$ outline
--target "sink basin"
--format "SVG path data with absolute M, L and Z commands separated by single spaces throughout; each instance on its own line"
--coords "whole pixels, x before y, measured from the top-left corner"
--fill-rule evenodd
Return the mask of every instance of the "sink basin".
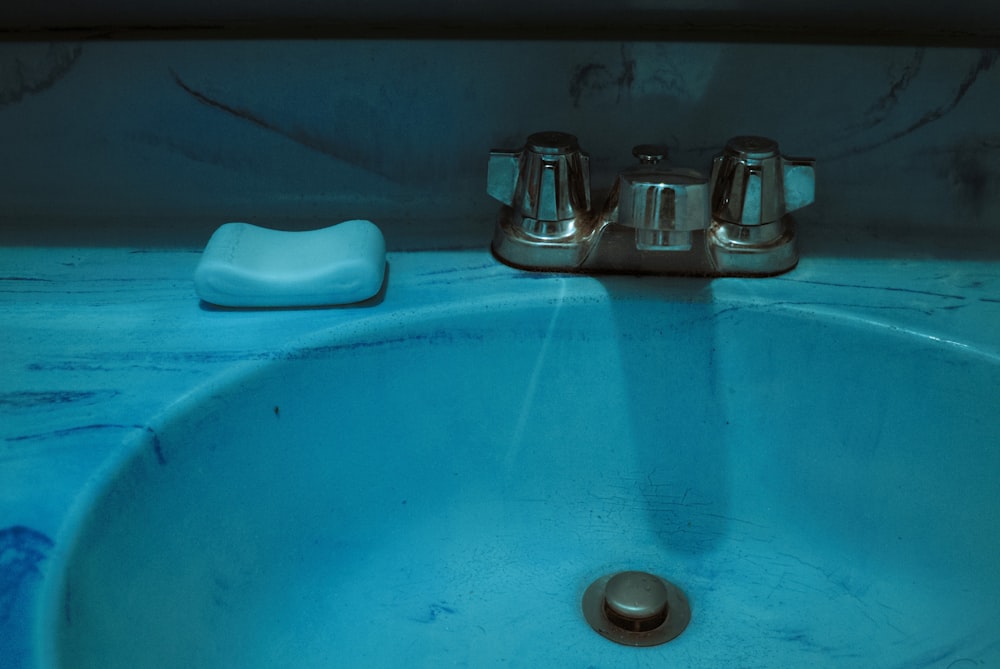
M 749 294 L 719 297 L 707 281 L 674 279 L 666 295 L 658 282 L 635 278 L 522 280 L 520 292 L 368 318 L 311 335 L 266 359 L 243 363 L 165 409 L 105 470 L 75 509 L 69 548 L 53 560 L 39 636 L 48 667 L 501 667 L 974 667 L 1000 664 L 1000 498 L 997 494 L 1000 364 L 987 353 L 832 307 L 820 311 L 793 300 L 768 305 Z M 581 597 L 594 579 L 627 568 L 653 572 L 679 586 L 691 604 L 691 622 L 677 640 L 639 649 L 615 644 L 592 631 L 581 613 Z

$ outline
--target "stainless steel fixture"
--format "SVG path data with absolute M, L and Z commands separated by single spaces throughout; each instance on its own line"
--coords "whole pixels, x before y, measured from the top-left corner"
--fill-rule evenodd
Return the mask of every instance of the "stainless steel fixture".
M 486 192 L 502 203 L 493 240 L 494 255 L 510 265 L 533 270 L 674 274 L 714 276 L 768 276 L 791 270 L 798 261 L 792 212 L 814 202 L 814 159 L 783 157 L 775 140 L 753 136 L 733 137 L 713 160 L 710 178 L 697 170 L 668 166 L 666 148 L 654 145 L 638 145 L 632 150 L 639 163 L 620 171 L 602 207 L 592 206 L 589 157 L 572 134 L 551 131 L 531 134 L 521 149 L 490 151 Z
M 685 630 L 691 618 L 691 608 L 684 593 L 674 584 L 650 573 L 638 571 L 626 571 L 604 576 L 592 583 L 584 593 L 582 608 L 585 619 L 596 632 L 617 643 L 632 646 L 653 646 L 672 641 Z

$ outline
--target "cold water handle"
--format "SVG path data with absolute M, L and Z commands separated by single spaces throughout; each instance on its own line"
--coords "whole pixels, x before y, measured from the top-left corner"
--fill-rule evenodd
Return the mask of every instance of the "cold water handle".
M 759 136 L 739 136 L 730 139 L 722 152 L 713 158 L 710 201 L 713 220 L 710 245 L 715 266 L 722 272 L 765 274 L 778 273 L 794 267 L 798 259 L 790 213 L 811 204 L 815 198 L 815 160 L 811 158 L 794 158 L 781 155 L 777 141 Z

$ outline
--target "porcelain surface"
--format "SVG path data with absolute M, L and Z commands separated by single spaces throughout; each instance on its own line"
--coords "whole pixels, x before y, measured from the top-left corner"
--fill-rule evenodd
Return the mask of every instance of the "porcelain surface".
M 384 293 L 358 309 L 222 311 L 199 304 L 190 280 L 198 254 L 96 249 L 9 249 L 1 252 L 7 348 L 2 352 L 0 474 L 0 655 L 23 667 L 244 666 L 404 666 L 971 667 L 1000 662 L 1000 550 L 996 392 L 1000 384 L 1000 271 L 991 263 L 926 260 L 807 258 L 787 276 L 763 280 L 600 277 L 526 273 L 503 266 L 482 251 L 391 254 Z M 685 589 L 693 610 L 691 625 L 678 640 L 652 650 L 619 647 L 589 630 L 579 609 L 584 588 L 598 576 L 621 568 L 658 572 Z

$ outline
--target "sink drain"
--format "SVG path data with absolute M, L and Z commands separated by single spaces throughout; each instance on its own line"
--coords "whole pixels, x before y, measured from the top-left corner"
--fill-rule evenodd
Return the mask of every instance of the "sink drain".
M 602 577 L 590 585 L 584 594 L 582 605 L 584 616 L 593 629 L 603 636 L 618 643 L 631 646 L 651 646 L 666 643 L 681 634 L 690 620 L 690 607 L 682 591 L 675 585 L 652 574 L 638 571 L 627 571 Z

